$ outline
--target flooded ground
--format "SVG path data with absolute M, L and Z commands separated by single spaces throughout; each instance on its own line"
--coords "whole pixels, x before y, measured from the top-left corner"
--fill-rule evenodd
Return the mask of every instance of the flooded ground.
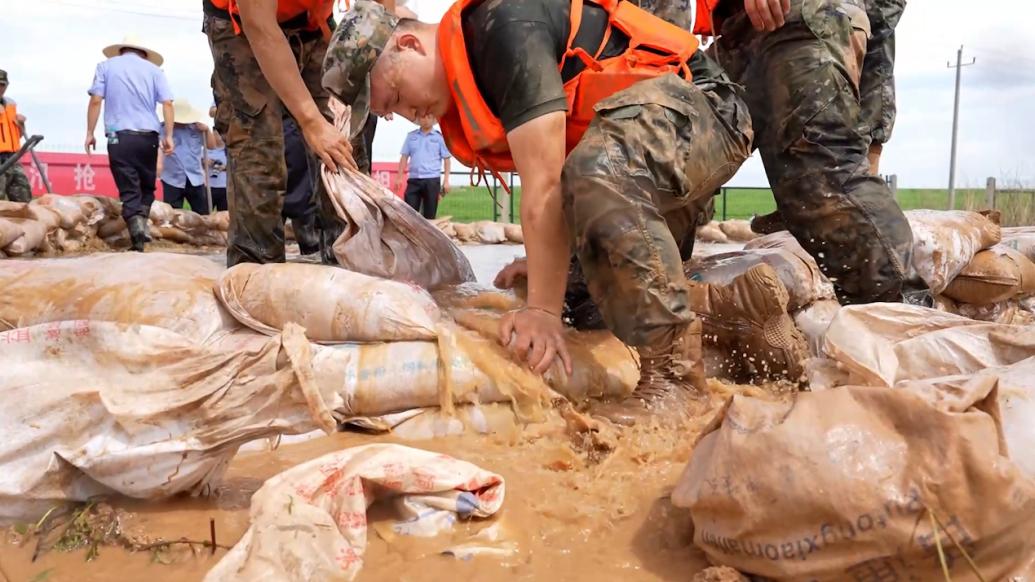
M 461 524 L 452 535 L 421 542 L 379 534 L 376 520 L 368 530 L 369 543 L 360 580 L 615 580 L 687 580 L 708 565 L 692 543 L 692 527 L 686 511 L 672 507 L 669 498 L 709 413 L 676 428 L 645 425 L 615 431 L 617 448 L 608 455 L 590 455 L 572 442 L 559 418 L 542 425 L 518 426 L 506 405 L 486 409 L 496 429 L 492 435 L 473 434 L 407 442 L 394 435 L 372 435 L 354 432 L 287 438 L 273 451 L 267 443 L 252 443 L 233 460 L 222 483 L 206 498 L 179 497 L 157 503 L 117 498 L 107 501 L 117 514 L 121 537 L 141 547 L 164 540 L 209 541 L 213 523 L 218 546 L 233 546 L 248 528 L 250 496 L 271 476 L 307 460 L 349 447 L 377 442 L 394 442 L 452 455 L 504 476 L 507 494 L 502 511 L 490 520 Z M 0 544 L 0 581 L 74 581 L 143 580 L 150 582 L 198 581 L 227 551 L 188 544 L 132 550 L 103 544 L 89 562 L 87 549 L 68 552 L 37 547 L 37 539 L 20 537 L 12 528 Z M 518 546 L 512 557 L 476 557 L 465 562 L 439 554 L 449 544 L 492 524 L 499 524 L 505 538 Z M 464 246 L 480 282 L 489 283 L 500 268 L 524 252 L 521 246 L 504 245 L 486 246 Z M 760 390 L 715 384 L 715 403 L 731 391 Z M 698 252 L 732 250 L 740 245 L 700 245 Z

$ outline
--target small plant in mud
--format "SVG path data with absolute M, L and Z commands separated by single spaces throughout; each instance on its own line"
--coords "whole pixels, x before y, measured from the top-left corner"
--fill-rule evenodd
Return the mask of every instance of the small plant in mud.
M 51 550 L 70 552 L 85 549 L 85 561 L 91 561 L 97 557 L 102 546 L 120 547 L 133 552 L 145 551 L 152 553 L 152 561 L 165 564 L 171 563 L 169 552 L 173 546 L 186 546 L 193 553 L 206 548 L 213 554 L 217 548 L 226 549 L 230 547 L 216 543 L 215 521 L 210 519 L 210 540 L 191 540 L 184 538 L 176 540 L 152 540 L 126 533 L 121 525 L 121 512 L 107 504 L 92 502 L 65 504 L 53 507 L 36 523 L 28 524 L 23 523 L 14 525 L 10 530 L 17 537 L 15 541 L 20 547 L 34 541 L 36 545 L 32 557 L 33 563 L 41 555 Z

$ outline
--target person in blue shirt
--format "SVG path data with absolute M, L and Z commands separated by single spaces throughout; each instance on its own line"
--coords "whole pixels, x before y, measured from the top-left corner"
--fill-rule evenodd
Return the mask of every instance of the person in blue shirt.
M 104 126 L 110 167 L 122 202 L 122 215 L 129 227 L 133 251 L 143 251 L 145 243 L 150 242 L 148 218 L 156 187 L 156 175 L 160 125 L 155 109 L 156 104 L 162 104 L 165 138 L 161 139 L 161 148 L 166 155 L 173 154 L 173 96 L 164 73 L 159 67 L 163 61 L 163 56 L 128 37 L 123 43 L 106 47 L 102 52 L 108 59 L 98 64 L 89 93 L 87 133 L 84 145 L 88 155 L 96 148 L 95 131 L 103 102 Z
M 217 211 L 228 211 L 227 190 L 227 163 L 225 143 L 217 132 L 212 132 L 214 147 L 210 147 L 207 152 L 208 160 L 209 184 L 211 191 L 213 208 Z
M 191 210 L 203 215 L 209 213 L 203 165 L 204 149 L 216 147 L 214 136 L 207 125 L 202 122 L 202 114 L 186 100 L 176 100 L 174 105 L 175 121 L 173 133 L 174 150 L 171 155 L 162 155 L 158 160 L 159 172 L 163 186 L 164 201 L 176 208 L 183 208 L 185 199 L 190 205 Z
M 420 128 L 409 133 L 402 148 L 398 172 L 397 190 L 402 188 L 401 182 L 410 166 L 404 197 L 405 202 L 429 220 L 436 217 L 440 191 L 443 195 L 449 192 L 450 153 L 446 147 L 441 133 L 434 128 L 435 118 L 429 115 L 419 119 Z M 443 174 L 445 179 L 439 179 Z

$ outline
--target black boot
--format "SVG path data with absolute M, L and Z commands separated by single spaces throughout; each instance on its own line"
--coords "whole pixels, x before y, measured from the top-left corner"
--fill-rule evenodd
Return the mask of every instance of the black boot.
M 141 252 L 145 251 L 145 244 L 151 242 L 148 219 L 141 215 L 131 216 L 128 222 L 128 227 L 131 240 L 131 250 Z

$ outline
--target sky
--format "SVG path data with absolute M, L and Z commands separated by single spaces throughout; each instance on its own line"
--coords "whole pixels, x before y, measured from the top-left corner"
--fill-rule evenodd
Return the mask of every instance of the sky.
M 956 182 L 959 187 L 983 187 L 988 176 L 995 176 L 1001 184 L 1035 186 L 1035 44 L 1029 34 L 1035 15 L 1035 4 L 1027 0 L 1000 0 L 984 3 L 960 0 L 911 0 L 897 30 L 898 115 L 895 130 L 882 159 L 881 173 L 897 173 L 900 187 L 946 188 L 948 181 L 955 71 L 946 66 L 963 44 L 965 63 L 976 57 L 976 64 L 963 69 Z M 209 84 L 212 62 L 206 39 L 201 32 L 201 0 L 5 0 L 4 17 L 0 23 L 0 36 L 5 42 L 0 68 L 8 71 L 11 83 L 7 94 L 18 102 L 20 112 L 27 116 L 30 132 L 45 135 L 41 150 L 81 152 L 85 136 L 87 91 L 103 47 L 119 42 L 126 34 L 137 35 L 166 58 L 164 68 L 175 94 L 204 109 L 211 103 Z M 396 163 L 405 134 L 416 127 L 403 120 L 379 123 L 373 160 Z M 756 154 L 741 169 L 730 184 L 740 186 L 764 186 L 768 184 Z M 408 4 L 424 21 L 437 21 L 449 6 L 449 0 L 409 0 Z

